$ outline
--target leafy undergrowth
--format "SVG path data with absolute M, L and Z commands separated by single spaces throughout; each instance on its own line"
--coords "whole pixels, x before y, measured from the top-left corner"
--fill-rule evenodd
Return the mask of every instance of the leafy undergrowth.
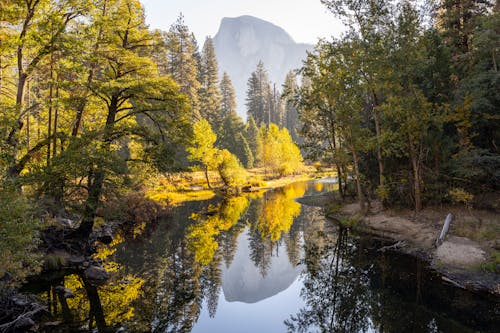
M 493 273 L 500 274 L 500 251 L 495 251 L 491 253 L 489 260 L 481 265 L 481 268 L 485 270 Z

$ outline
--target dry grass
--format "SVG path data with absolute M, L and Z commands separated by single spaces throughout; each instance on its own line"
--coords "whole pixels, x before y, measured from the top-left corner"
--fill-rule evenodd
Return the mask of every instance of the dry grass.
M 204 172 L 198 171 L 193 171 L 152 177 L 146 184 L 146 197 L 164 205 L 177 205 L 183 202 L 190 201 L 208 200 L 215 196 L 214 189 L 222 188 L 223 184 L 219 176 L 216 172 L 209 172 L 209 177 L 211 185 L 213 189 L 209 189 L 206 180 Z M 281 187 L 294 182 L 302 181 L 331 176 L 336 176 L 333 170 L 325 168 L 319 173 L 314 166 L 306 166 L 296 175 L 278 178 L 266 172 L 265 168 L 255 168 L 248 170 L 249 177 L 247 185 L 256 188 L 267 189 Z

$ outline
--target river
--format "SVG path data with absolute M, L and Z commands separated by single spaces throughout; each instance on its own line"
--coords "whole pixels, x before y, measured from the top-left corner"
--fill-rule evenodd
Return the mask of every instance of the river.
M 299 204 L 295 199 L 307 195 L 315 195 L 336 190 L 334 181 L 318 181 L 295 183 L 282 188 L 224 200 L 220 199 L 185 203 L 174 208 L 170 217 L 154 223 L 139 225 L 118 235 L 110 246 L 101 246 L 95 257 L 102 260 L 112 277 L 105 286 L 91 286 L 77 274 L 70 274 L 31 283 L 26 289 L 39 295 L 59 322 L 46 325 L 42 330 L 49 332 L 87 331 L 122 332 L 265 333 L 300 332 L 495 332 L 500 326 L 500 302 L 495 298 L 462 290 L 445 283 L 420 260 L 397 253 L 378 251 L 384 244 L 379 240 L 352 233 L 325 218 L 322 209 Z M 57 286 L 68 288 L 74 296 L 61 301 L 54 291 Z

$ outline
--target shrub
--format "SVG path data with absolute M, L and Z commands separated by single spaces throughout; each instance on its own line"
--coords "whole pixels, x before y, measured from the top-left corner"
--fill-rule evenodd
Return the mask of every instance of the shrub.
M 26 198 L 15 189 L 0 188 L 0 288 L 9 285 L 16 285 L 23 281 L 26 276 L 38 272 L 41 266 L 40 257 L 35 251 L 39 241 L 38 234 L 39 220 L 35 219 L 32 207 Z

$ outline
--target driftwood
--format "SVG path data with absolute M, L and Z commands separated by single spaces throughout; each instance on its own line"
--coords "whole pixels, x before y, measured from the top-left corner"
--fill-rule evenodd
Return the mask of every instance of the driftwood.
M 13 320 L 4 324 L 0 325 L 0 331 L 1 333 L 19 330 L 26 330 L 30 327 L 36 324 L 33 318 L 41 312 L 47 312 L 46 307 L 34 303 L 29 304 L 30 310 L 26 309 Z
M 449 230 L 450 225 L 452 222 L 454 218 L 453 214 L 449 213 L 446 217 L 443 227 L 440 234 L 438 238 L 436 239 L 435 246 L 438 247 L 442 244 Z

